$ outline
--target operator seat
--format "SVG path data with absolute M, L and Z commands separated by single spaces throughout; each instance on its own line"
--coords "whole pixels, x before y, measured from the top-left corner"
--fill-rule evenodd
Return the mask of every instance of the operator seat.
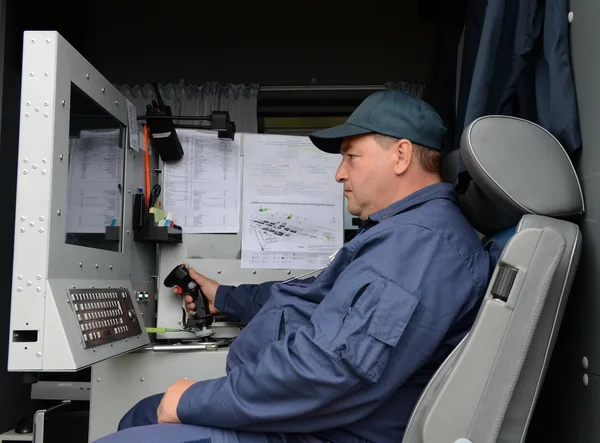
M 483 242 L 494 241 L 501 245 L 502 251 L 476 319 L 470 332 L 447 358 L 429 382 L 414 410 L 403 439 L 403 443 L 464 443 L 523 442 L 554 346 L 580 256 L 582 235 L 575 222 L 584 212 L 583 194 L 574 168 L 565 150 L 549 132 L 535 124 L 519 118 L 504 116 L 486 116 L 476 120 L 464 130 L 459 151 L 472 180 L 465 191 L 459 195 L 459 205 L 472 225 L 484 237 Z M 456 152 L 446 160 L 445 172 L 451 174 L 456 171 Z

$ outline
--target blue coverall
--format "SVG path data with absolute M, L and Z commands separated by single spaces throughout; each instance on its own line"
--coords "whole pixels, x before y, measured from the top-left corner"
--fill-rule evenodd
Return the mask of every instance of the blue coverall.
M 465 335 L 474 321 L 498 255 L 486 250 L 457 207 L 451 184 L 440 183 L 425 188 L 369 217 L 363 232 L 344 245 L 330 265 L 315 279 L 288 283 L 269 282 L 258 285 L 219 286 L 215 305 L 229 316 L 248 324 L 233 343 L 228 354 L 227 375 L 218 379 L 200 381 L 189 388 L 180 399 L 177 412 L 183 424 L 156 425 L 156 411 L 161 395 L 140 401 L 121 421 L 121 431 L 98 441 L 104 443 L 143 441 L 147 443 L 221 442 L 400 442 L 411 413 L 427 382 L 441 363 Z

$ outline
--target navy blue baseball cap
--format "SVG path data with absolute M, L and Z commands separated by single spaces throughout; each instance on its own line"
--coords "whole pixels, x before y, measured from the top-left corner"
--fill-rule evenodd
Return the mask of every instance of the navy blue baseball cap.
M 367 97 L 355 110 L 344 124 L 334 127 L 314 132 L 309 136 L 314 145 L 322 151 L 330 153 L 340 153 L 342 138 L 372 133 L 377 133 L 401 139 L 407 139 L 414 143 L 436 150 L 441 150 L 442 138 L 446 131 L 440 116 L 430 105 L 400 90 L 386 90 L 376 92 Z

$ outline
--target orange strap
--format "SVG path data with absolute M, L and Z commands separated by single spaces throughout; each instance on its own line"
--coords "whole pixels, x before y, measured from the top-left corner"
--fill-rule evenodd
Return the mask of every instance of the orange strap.
M 147 208 L 150 203 L 151 190 L 150 181 L 150 167 L 149 144 L 149 134 L 147 125 L 144 125 L 144 141 L 145 163 L 145 195 Z

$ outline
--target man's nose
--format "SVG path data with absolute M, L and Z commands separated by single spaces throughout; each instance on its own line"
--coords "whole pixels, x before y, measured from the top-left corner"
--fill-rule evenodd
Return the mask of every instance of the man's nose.
M 338 168 L 335 177 L 336 181 L 340 183 L 347 181 L 348 177 L 348 175 L 344 166 L 344 165 L 343 161 Z

